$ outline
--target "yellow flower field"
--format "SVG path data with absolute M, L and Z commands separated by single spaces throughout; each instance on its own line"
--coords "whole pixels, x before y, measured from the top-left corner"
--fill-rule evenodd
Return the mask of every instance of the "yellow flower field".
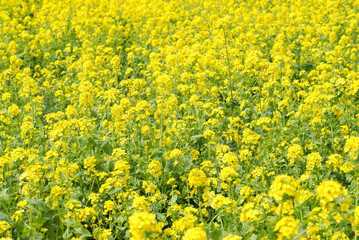
M 17 239 L 106 239 L 261 240 L 270 239 L 289 240 L 346 240 L 359 238 L 359 0 L 264 0 L 46 0 L 0 0 L 0 240 Z

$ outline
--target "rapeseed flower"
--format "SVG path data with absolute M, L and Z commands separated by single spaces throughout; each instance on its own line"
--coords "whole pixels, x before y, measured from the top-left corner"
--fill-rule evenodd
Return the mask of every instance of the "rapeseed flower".
M 274 197 L 277 202 L 281 202 L 286 195 L 289 196 L 293 197 L 297 194 L 297 190 L 299 186 L 298 182 L 296 181 L 294 177 L 286 175 L 280 175 L 282 176 L 277 176 L 273 182 L 272 181 L 271 187 L 269 192 L 269 196 Z

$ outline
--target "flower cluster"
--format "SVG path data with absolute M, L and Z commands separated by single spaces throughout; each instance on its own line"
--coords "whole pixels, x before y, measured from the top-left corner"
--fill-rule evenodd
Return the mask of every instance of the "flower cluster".
M 253 239 L 355 239 L 359 234 L 359 123 L 359 27 L 358 1 L 278 0 L 249 1 L 221 0 L 1 0 L 0 9 L 0 239 L 97 239 L 106 240 L 125 239 L 192 240 L 219 239 L 230 240 Z

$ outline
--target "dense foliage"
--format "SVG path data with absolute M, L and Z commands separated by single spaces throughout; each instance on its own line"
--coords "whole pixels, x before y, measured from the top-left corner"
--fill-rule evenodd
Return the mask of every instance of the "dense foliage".
M 0 239 L 182 239 L 186 240 L 295 239 L 356 239 L 359 234 L 359 99 L 358 42 L 359 0 L 270 0 L 266 1 L 196 0 L 1 0 L 0 10 Z

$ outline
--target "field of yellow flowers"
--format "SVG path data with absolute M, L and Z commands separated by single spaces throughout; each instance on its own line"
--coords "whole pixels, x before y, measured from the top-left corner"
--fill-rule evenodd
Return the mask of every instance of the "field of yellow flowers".
M 353 0 L 205 0 L 0 0 L 0 239 L 70 239 L 104 239 L 263 240 L 269 239 L 288 240 L 340 240 L 359 239 L 359 27 L 359 0 Z

